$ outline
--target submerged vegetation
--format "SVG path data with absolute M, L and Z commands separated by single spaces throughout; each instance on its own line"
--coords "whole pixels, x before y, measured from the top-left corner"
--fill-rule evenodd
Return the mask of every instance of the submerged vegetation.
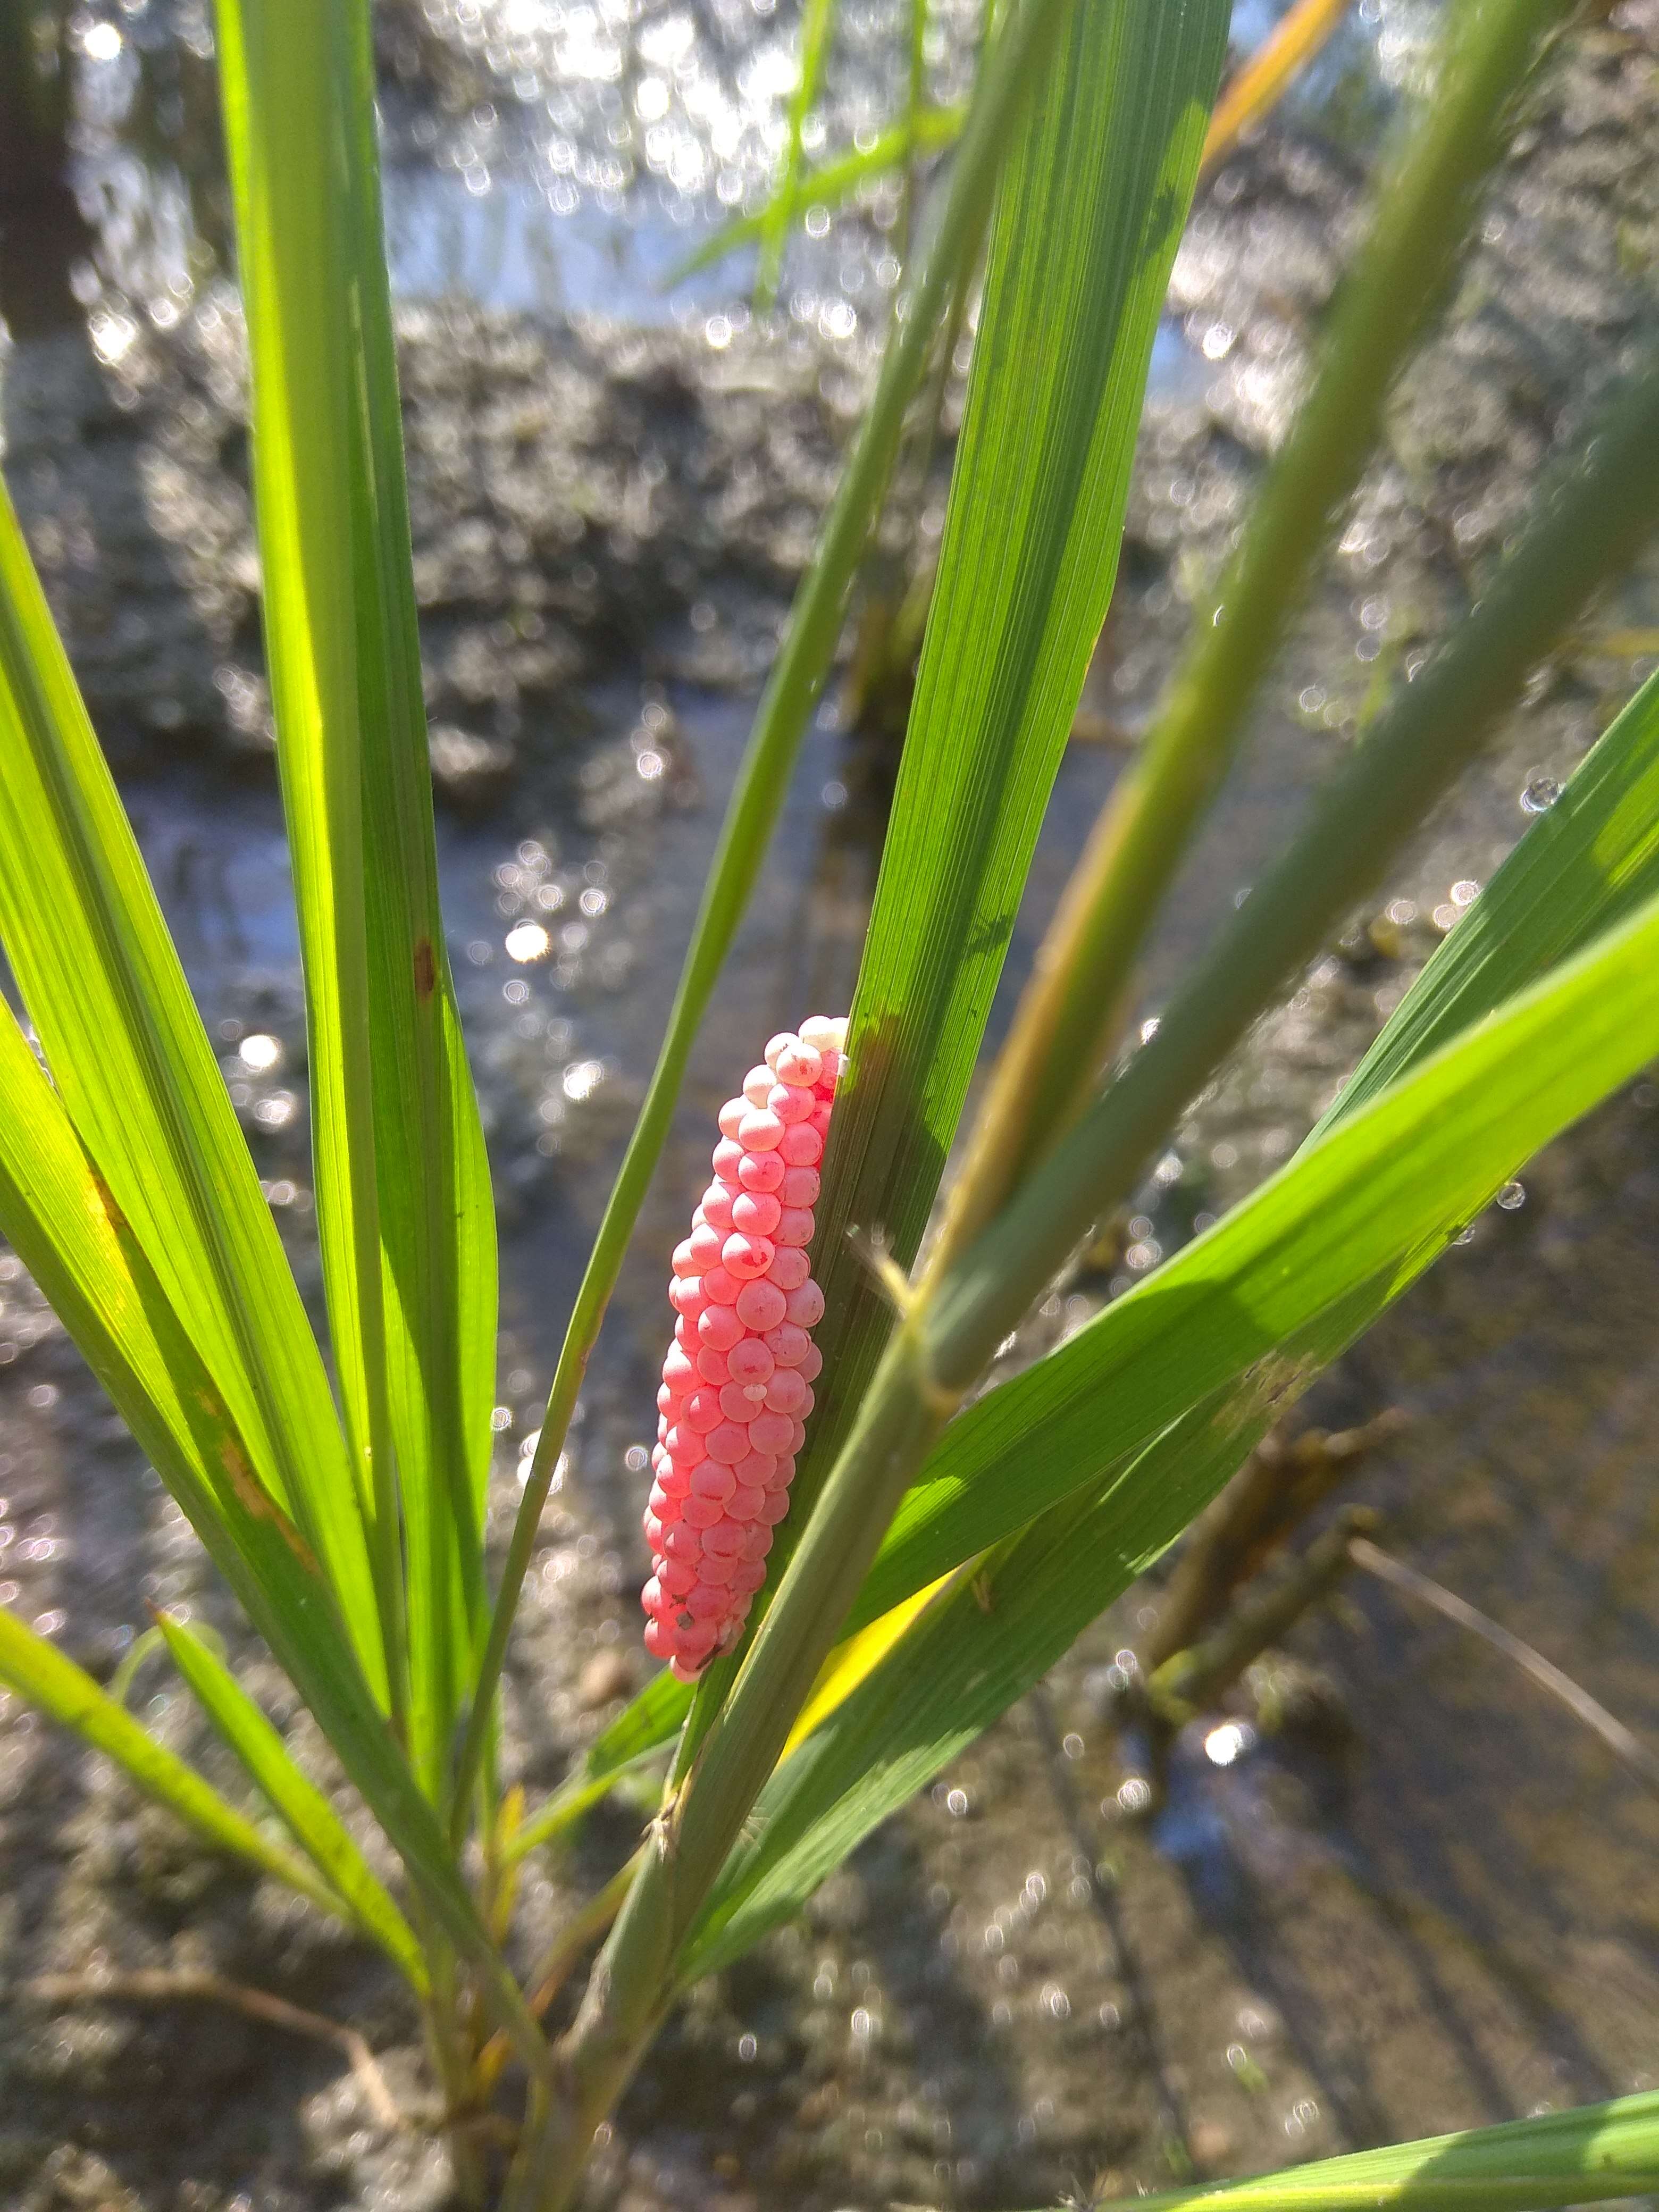
M 1137 1029 L 1149 933 L 1236 755 L 1310 579 L 1336 533 L 1542 73 L 1598 10 L 1567 0 L 1452 0 L 1429 88 L 1391 144 L 1310 381 L 1178 665 L 1090 839 L 969 1115 L 991 1007 L 1038 834 L 1113 597 L 1136 434 L 1172 264 L 1206 150 L 1212 155 L 1229 10 L 1222 0 L 1018 0 L 989 28 L 970 98 L 947 119 L 911 71 L 907 120 L 860 155 L 904 174 L 902 280 L 879 375 L 802 581 L 744 753 L 654 1071 L 569 1316 L 499 1571 L 490 1572 L 485 1516 L 497 1338 L 495 1202 L 439 899 L 425 706 L 374 117 L 368 0 L 219 0 L 218 66 L 247 328 L 264 647 L 304 962 L 324 1342 L 314 1330 L 9 503 L 0 512 L 0 939 L 21 1012 L 0 1012 L 0 1223 L 339 1760 L 351 1816 L 319 1789 L 208 1635 L 163 1608 L 147 1651 L 164 1653 L 254 1790 L 253 1816 L 134 1719 L 40 1627 L 0 1612 L 0 1679 L 94 1746 L 216 1848 L 240 1856 L 374 1944 L 420 2008 L 459 2186 L 475 2202 L 550 2212 L 574 2199 L 642 2054 L 675 2003 L 787 1920 L 882 1822 L 1043 1677 L 1144 1567 L 1217 1497 L 1189 1580 L 1221 1545 L 1215 1582 L 1140 1685 L 1121 1683 L 1157 1746 L 1272 1640 L 1286 1595 L 1253 1596 L 1247 1572 L 1364 1440 L 1322 1440 L 1285 1479 L 1279 1424 L 1313 1381 L 1506 1188 L 1539 1148 L 1659 1056 L 1659 677 L 1630 699 L 1559 794 L 1544 795 L 1515 854 L 1473 896 L 1301 1150 L 1165 1260 L 1148 1231 L 1131 1286 L 1014 1373 L 1002 1354 L 1032 1310 L 1114 1226 L 1249 1030 L 1340 936 L 1548 659 L 1642 556 L 1659 495 L 1659 356 L 1650 332 L 1605 361 L 1504 540 L 1431 653 L 1379 659 L 1358 738 L 1344 746 L 1283 848 Z M 681 1328 L 648 1521 L 647 1644 L 665 1668 L 549 1796 L 500 1781 L 501 1684 L 583 1377 L 898 470 L 927 475 L 944 381 L 975 306 L 966 400 L 924 624 L 899 656 L 903 741 L 856 991 L 846 1029 L 774 1038 L 675 1265 Z M 1396 2202 L 1500 2212 L 1659 2186 L 1659 2095 L 1418 2143 L 1195 2194 L 1243 2203 Z M 514 1925 L 531 1854 L 647 1773 L 653 1805 L 634 1856 L 526 1968 Z M 804 192 L 804 125 L 833 10 L 809 9 L 784 166 L 769 203 L 748 218 L 760 246 L 759 295 L 775 289 Z M 1341 1520 L 1303 1558 L 1293 1610 L 1366 1554 Z M 1304 4 L 1278 59 L 1328 29 L 1334 10 Z M 924 223 L 918 162 L 951 148 Z M 376 2099 L 387 2094 L 360 2039 L 338 2032 Z M 256 1990 L 228 1999 L 281 2026 L 282 2005 Z

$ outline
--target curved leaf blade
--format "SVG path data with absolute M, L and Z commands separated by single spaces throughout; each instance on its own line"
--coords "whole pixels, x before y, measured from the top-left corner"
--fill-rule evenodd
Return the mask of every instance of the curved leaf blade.
M 221 1736 L 318 1870 L 334 1898 L 395 1963 L 418 1991 L 428 1985 L 427 1970 L 416 1938 L 393 1900 L 370 1869 L 356 1842 L 326 1797 L 296 1765 L 277 1730 L 201 1637 L 163 1612 L 155 1623 L 181 1675 Z
M 362 1496 L 380 1531 L 382 1609 L 395 1625 L 401 1607 L 400 1500 L 408 1541 L 411 1749 L 429 1795 L 438 1796 L 483 1605 L 481 1525 L 495 1365 L 495 1262 L 493 1202 L 477 1103 L 460 1032 L 440 909 L 395 355 L 384 258 L 368 9 L 317 0 L 222 0 L 222 75 L 252 368 L 255 482 L 272 685 L 307 979 L 319 1216 L 336 1360 Z
M 1549 2208 L 1637 2195 L 1659 2187 L 1659 2093 L 1647 2092 L 1601 2104 L 1335 2157 L 1280 2172 L 1121 2200 L 1141 2212 L 1183 2212 L 1201 2206 L 1220 2212 L 1545 2212 Z
M 365 1533 L 325 1370 L 230 1100 L 40 587 L 9 498 L 0 490 L 0 934 L 64 1104 L 110 1199 L 131 1231 L 233 1420 L 264 1492 L 294 1516 L 327 1571 L 369 1681 L 383 1694 L 386 1679 Z
M 114 1760 L 141 1790 L 172 1811 L 208 1842 L 276 1877 L 337 1918 L 347 1917 L 343 1902 L 302 1858 L 272 1839 L 228 1804 L 195 1770 L 151 1736 L 83 1670 L 7 1610 L 0 1607 L 0 1679 L 32 1705 L 74 1732 L 85 1743 Z

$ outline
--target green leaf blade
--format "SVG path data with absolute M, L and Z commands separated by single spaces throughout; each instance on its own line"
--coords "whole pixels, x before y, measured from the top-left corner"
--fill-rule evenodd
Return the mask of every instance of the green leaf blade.
M 367 10 L 313 1 L 228 0 L 222 9 L 225 97 L 253 368 L 256 482 L 275 706 L 307 982 L 319 1219 L 336 1356 L 366 1510 L 380 1528 L 383 1611 L 401 1614 L 399 1504 L 406 1529 L 411 1750 L 429 1795 L 439 1796 L 484 1604 L 481 1530 L 494 1378 L 495 1279 L 493 1202 L 477 1106 L 459 1028 L 440 910 L 396 367 L 384 262 Z
M 226 1743 L 314 1865 L 334 1897 L 389 1956 L 418 1991 L 428 1986 L 425 1963 L 413 1933 L 330 1802 L 295 1764 L 277 1731 L 222 1662 L 191 1628 L 161 1613 L 156 1624 L 179 1673 Z
M 151 1736 L 85 1672 L 4 1608 L 0 1607 L 0 1679 L 35 1708 L 74 1732 L 83 1742 L 112 1759 L 144 1793 L 163 1804 L 209 1843 L 281 1880 L 336 1917 L 345 1915 L 342 1901 L 303 1859 L 269 1837 L 227 1803 L 196 1771 Z
M 66 1109 L 112 1203 L 132 1231 L 182 1331 L 199 1352 L 265 1492 L 298 1520 L 337 1593 L 368 1680 L 384 1695 L 386 1676 L 366 1536 L 325 1370 L 227 1091 L 56 632 L 9 499 L 0 492 L 0 736 L 7 766 L 0 782 L 0 935 Z
M 1218 2212 L 1547 2212 L 1548 2208 L 1647 2193 L 1659 2185 L 1659 2094 L 1650 2091 L 1597 2105 L 1335 2157 L 1279 2172 L 1121 2200 L 1138 2212 L 1182 2212 L 1202 2205 Z

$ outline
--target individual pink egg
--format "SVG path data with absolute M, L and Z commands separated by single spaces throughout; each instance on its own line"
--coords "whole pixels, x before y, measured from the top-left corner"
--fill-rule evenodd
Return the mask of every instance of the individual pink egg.
M 777 1194 L 784 1206 L 815 1207 L 821 1193 L 821 1176 L 816 1169 L 806 1167 L 787 1167 L 783 1171 Z
M 684 1408 L 684 1425 L 697 1434 L 706 1437 L 722 1419 L 718 1391 L 705 1388 L 696 1390 L 688 1396 Z
M 821 1142 L 827 1138 L 832 1109 L 830 1102 L 824 1100 L 814 1104 L 808 1125 L 819 1138 Z
M 705 1219 L 696 1226 L 687 1241 L 702 1272 L 718 1264 L 724 1239 L 723 1233 Z
M 823 1057 L 817 1048 L 799 1040 L 792 1045 L 787 1045 L 770 1064 L 779 1081 L 788 1085 L 811 1087 L 817 1083 L 823 1072 Z
M 745 1116 L 739 1128 L 739 1139 L 748 1150 L 757 1152 L 776 1150 L 781 1145 L 785 1133 L 785 1124 L 768 1107 L 752 1109 Z M 790 1157 L 785 1152 L 786 1164 Z
M 803 1417 L 812 1401 L 810 1389 L 797 1370 L 781 1370 L 775 1373 L 763 1395 L 766 1409 L 774 1413 Z
M 763 1333 L 764 1341 L 778 1365 L 785 1367 L 799 1367 L 812 1347 L 804 1328 L 786 1320 Z
M 798 1370 L 809 1383 L 815 1381 L 822 1372 L 823 1363 L 823 1352 L 817 1346 L 809 1344 L 805 1357 L 798 1364 Z
M 773 1283 L 764 1279 L 748 1282 L 740 1291 L 735 1312 L 743 1327 L 768 1339 L 769 1346 L 776 1355 L 776 1347 L 770 1343 L 770 1332 L 787 1318 L 788 1295 Z
M 732 1467 L 745 1455 L 751 1447 L 749 1433 L 742 1425 L 723 1419 L 709 1434 L 707 1440 L 709 1458 L 728 1467 Z
M 740 1144 L 733 1138 L 723 1138 L 711 1156 L 711 1164 L 714 1176 L 729 1183 L 738 1180 L 742 1163 L 747 1156 Z
M 738 1180 L 744 1189 L 759 1194 L 777 1194 L 790 1172 L 779 1151 L 744 1152 L 736 1172 Z
M 708 1531 L 726 1517 L 724 1503 L 693 1492 L 683 1501 L 680 1510 L 680 1524 Z
M 746 1235 L 738 1231 L 727 1238 L 722 1252 L 723 1264 L 727 1273 L 738 1282 L 753 1282 L 764 1276 L 773 1260 L 775 1247 L 772 1240 L 764 1236 Z
M 788 1417 L 781 1413 L 761 1413 L 749 1422 L 747 1433 L 749 1444 L 756 1452 L 780 1455 L 792 1449 L 793 1425 Z
M 750 1110 L 750 1103 L 745 1097 L 738 1097 L 726 1102 L 719 1110 L 718 1125 L 723 1137 L 732 1139 L 737 1138 L 738 1125 L 744 1114 Z
M 765 1383 L 775 1372 L 776 1363 L 773 1354 L 759 1339 L 749 1336 L 734 1347 L 726 1358 L 731 1379 L 742 1383 Z
M 774 1087 L 766 1103 L 769 1109 L 785 1125 L 808 1123 L 816 1109 L 817 1101 L 815 1093 L 810 1090 L 780 1085 Z
M 750 1523 L 761 1517 L 768 1493 L 763 1487 L 738 1486 L 728 1504 L 728 1511 L 736 1523 L 742 1525 Z
M 770 1194 L 744 1190 L 732 1203 L 732 1217 L 735 1230 L 744 1234 L 766 1237 L 773 1236 L 784 1211 L 777 1198 Z M 689 1247 L 677 1248 L 686 1252 L 688 1272 L 690 1263 Z M 776 1154 L 758 1156 L 764 1158 L 776 1158 Z
M 703 1343 L 720 1351 L 729 1352 L 745 1332 L 745 1324 L 739 1317 L 734 1307 L 710 1306 L 700 1316 L 696 1324 L 699 1337 Z
M 731 1206 L 735 1192 L 722 1182 L 717 1182 L 711 1184 L 704 1194 L 702 1203 L 706 1222 L 724 1236 L 731 1234 L 732 1226 Z
M 786 1164 L 791 1166 L 816 1167 L 823 1156 L 823 1135 L 809 1122 L 793 1124 L 786 1130 L 778 1146 Z
M 689 1472 L 707 1456 L 707 1449 L 702 1437 L 684 1421 L 671 1426 L 664 1440 L 670 1457 L 676 1466 Z
M 768 1273 L 768 1279 L 786 1294 L 804 1284 L 810 1273 L 810 1262 L 805 1248 L 779 1243 L 776 1248 L 772 1265 Z
M 778 1462 L 775 1455 L 752 1451 L 732 1470 L 739 1484 L 759 1488 L 770 1486 Z
M 775 1081 L 773 1072 L 764 1065 L 758 1065 L 750 1070 L 744 1078 L 742 1088 L 745 1099 L 751 1107 L 763 1107 L 767 1103 Z
M 786 1318 L 803 1328 L 812 1328 L 822 1318 L 824 1303 L 822 1290 L 810 1277 L 808 1281 L 787 1296 Z
M 702 1381 L 720 1385 L 731 1379 L 730 1352 L 704 1345 L 696 1352 L 696 1373 Z
M 769 1067 L 775 1072 L 782 1055 L 787 1050 L 798 1046 L 800 1041 L 793 1032 L 780 1032 L 769 1040 L 762 1056 Z
M 702 1279 L 703 1300 L 709 1305 L 732 1306 L 735 1304 L 742 1280 L 721 1261 Z
M 723 1418 L 744 1425 L 756 1413 L 765 1409 L 766 1387 L 759 1385 L 743 1386 L 732 1382 L 723 1387 L 720 1394 L 720 1409 Z M 751 1397 L 749 1394 L 751 1389 L 755 1395 Z
M 711 1456 L 702 1462 L 690 1474 L 687 1494 L 713 1499 L 717 1503 L 723 1503 L 730 1498 L 737 1479 L 731 1467 Z
M 811 1208 L 781 1208 L 779 1224 L 774 1234 L 775 1241 L 778 1245 L 804 1248 L 811 1242 L 815 1228 L 815 1215 Z

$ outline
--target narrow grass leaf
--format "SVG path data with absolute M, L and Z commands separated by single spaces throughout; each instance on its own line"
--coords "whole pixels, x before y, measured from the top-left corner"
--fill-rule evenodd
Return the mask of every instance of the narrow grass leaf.
M 319 1222 L 337 1364 L 361 1490 L 380 1538 L 382 1605 L 409 1647 L 411 1750 L 428 1792 L 437 1797 L 484 1607 L 480 1524 L 493 1393 L 495 1280 L 493 1207 L 475 1095 L 465 1060 L 441 921 L 395 360 L 383 250 L 368 9 L 320 0 L 222 0 L 222 73 L 253 382 L 255 486 L 274 702 L 307 977 Z M 408 1548 L 408 1621 L 402 1624 L 400 1498 Z
M 240 1761 L 252 1782 L 284 1823 L 335 1896 L 368 1936 L 382 1948 L 418 1991 L 427 1985 L 426 1966 L 413 1933 L 326 1796 L 299 1768 L 275 1727 L 199 1635 L 162 1612 L 156 1625 L 179 1671 L 224 1741 Z
M 955 1561 L 1008 1537 L 1008 1521 L 977 1510 L 990 1485 L 945 1460 L 952 1437 L 975 1423 L 981 1471 L 1013 1452 L 1027 1499 L 1014 1534 L 973 1583 L 937 1606 L 769 1783 L 681 1960 L 687 1978 L 723 1963 L 797 1905 L 855 1843 L 1045 1672 L 1146 1560 L 1170 1541 L 1270 1421 L 1345 1343 L 1424 1268 L 1526 1158 L 1659 1051 L 1659 1007 L 1650 982 L 1659 945 L 1659 899 L 1370 1102 L 1140 1289 L 1116 1302 L 1066 1346 L 981 1402 L 946 1435 L 931 1483 L 913 1495 L 862 1597 L 860 1612 L 878 1613 Z M 1040 1453 L 1022 1399 L 1034 1389 L 1047 1390 Z M 1031 1502 L 1047 1496 L 1062 1502 L 1030 1520 Z
M 1649 2193 L 1659 2185 L 1659 2093 L 1650 2091 L 1596 2105 L 1334 2157 L 1287 2170 L 1130 2198 L 1101 2200 L 1099 2212 L 1121 2203 L 1127 2212 L 1548 2212 L 1551 2208 Z
M 757 307 L 766 313 L 775 304 L 803 157 L 803 134 L 807 117 L 817 99 L 836 13 L 836 0 L 805 0 L 801 27 L 801 53 L 797 79 L 787 112 L 787 143 L 781 180 L 762 219 L 760 258 L 755 294 Z
M 1618 921 L 1659 887 L 1659 674 L 1637 693 L 1556 796 L 1553 787 L 1529 787 L 1534 805 L 1545 810 L 1431 958 L 1309 1139 L 1310 1145 L 1433 1050 Z
M 365 1528 L 326 1376 L 229 1097 L 44 599 L 9 499 L 0 491 L 0 935 L 61 1097 L 109 1199 L 130 1229 L 234 1425 L 258 1486 L 297 1521 L 337 1597 L 369 1682 L 384 1697 L 386 1678 Z
M 666 290 L 762 237 L 769 223 L 781 217 L 786 229 L 814 205 L 831 211 L 845 204 L 866 183 L 902 168 L 909 158 L 923 158 L 956 143 L 961 133 L 967 112 L 965 103 L 940 108 L 921 106 L 913 118 L 879 134 L 866 151 L 850 147 L 798 173 L 792 189 L 781 187 L 760 209 L 727 222 L 676 265 L 663 284 Z
M 0 1680 L 38 1711 L 72 1730 L 86 1744 L 112 1759 L 142 1790 L 172 1811 L 209 1843 L 279 1879 L 336 1917 L 348 1917 L 343 1902 L 306 1862 L 234 1809 L 195 1770 L 151 1736 L 83 1670 L 9 1611 L 0 1607 Z

